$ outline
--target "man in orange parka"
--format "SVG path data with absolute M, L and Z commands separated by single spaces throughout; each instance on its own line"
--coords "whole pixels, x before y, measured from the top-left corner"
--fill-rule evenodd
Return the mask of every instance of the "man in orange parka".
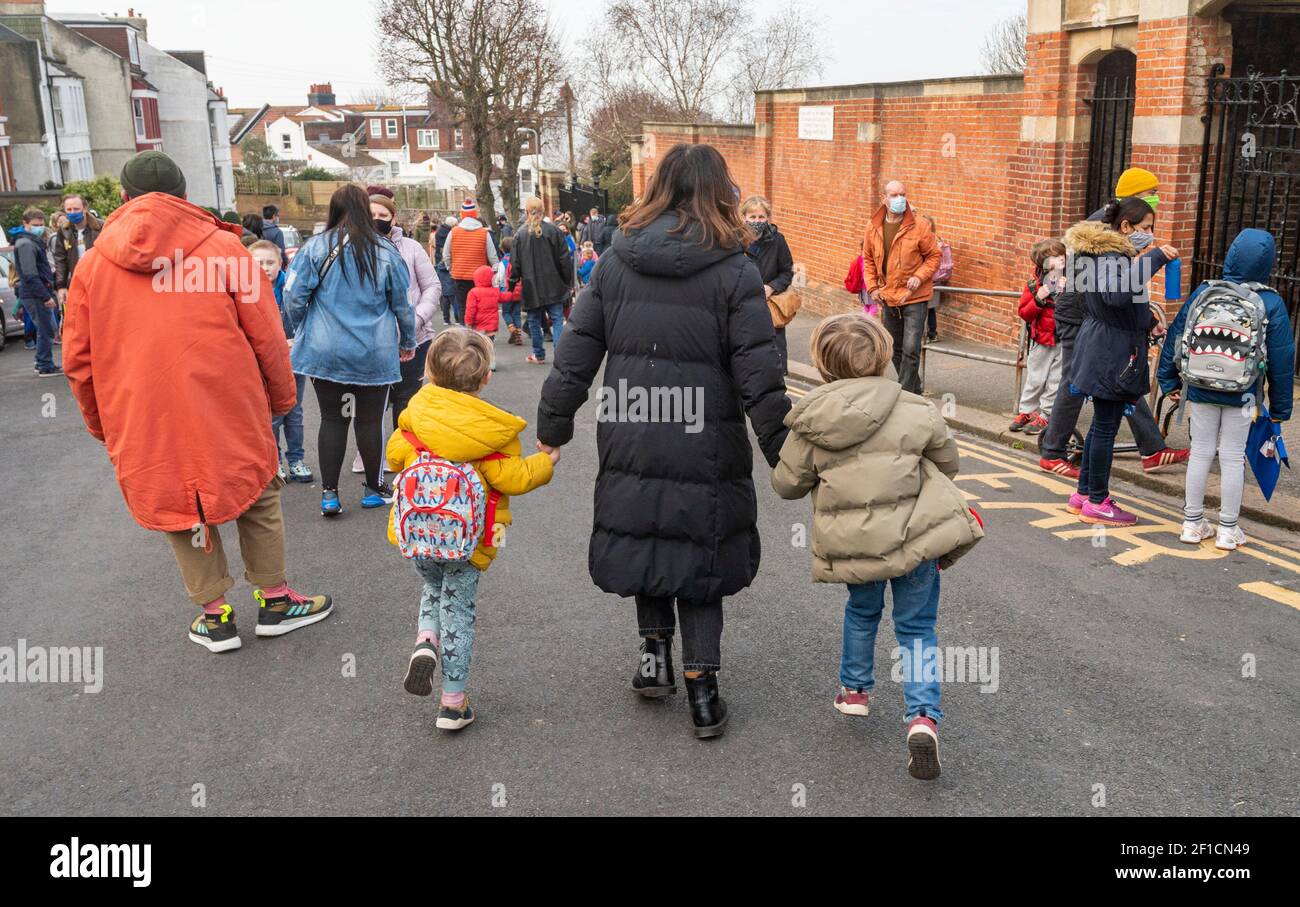
M 882 304 L 881 317 L 894 342 L 893 362 L 903 389 L 918 394 L 924 392 L 919 367 L 928 302 L 933 293 L 932 278 L 940 264 L 941 250 L 927 221 L 916 215 L 908 201 L 904 183 L 892 179 L 884 187 L 881 205 L 867 226 L 863 249 L 863 272 L 865 288 L 872 302 Z
M 272 286 L 240 242 L 241 229 L 184 200 L 186 179 L 175 163 L 160 151 L 147 151 L 128 159 L 121 174 L 124 204 L 109 217 L 95 245 L 79 263 L 68 292 L 64 333 L 64 367 L 89 432 L 106 446 L 128 509 L 142 527 L 167 533 L 191 600 L 204 610 L 190 625 L 189 639 L 216 653 L 239 648 L 241 643 L 225 593 L 233 586 L 217 525 L 237 520 L 241 553 L 259 605 L 257 636 L 276 636 L 328 617 L 332 606 L 328 596 L 302 596 L 287 586 L 277 449 L 270 430 L 270 417 L 293 408 L 296 392 L 284 333 Z

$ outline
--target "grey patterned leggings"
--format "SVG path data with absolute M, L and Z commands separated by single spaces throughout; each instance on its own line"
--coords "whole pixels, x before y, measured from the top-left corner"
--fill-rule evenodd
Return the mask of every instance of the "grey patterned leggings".
M 444 693 L 457 693 L 465 691 L 475 635 L 475 596 L 481 571 L 467 562 L 442 562 L 434 560 L 413 560 L 415 568 L 425 581 L 420 605 L 418 626 L 420 631 L 432 631 L 439 639 Z

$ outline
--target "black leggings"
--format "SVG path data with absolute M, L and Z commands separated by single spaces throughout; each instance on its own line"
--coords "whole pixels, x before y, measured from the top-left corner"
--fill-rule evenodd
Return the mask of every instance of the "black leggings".
M 371 489 L 378 489 L 382 466 L 383 420 L 390 385 L 367 386 L 337 383 L 314 377 L 312 381 L 318 400 L 321 416 L 318 438 L 318 453 L 322 490 L 336 491 L 346 449 L 348 425 L 355 419 L 354 434 L 365 469 L 365 482 Z
M 717 671 L 720 667 L 720 650 L 723 627 L 723 608 L 721 599 L 709 602 L 695 603 L 677 599 L 674 615 L 674 598 L 642 595 L 635 595 L 639 635 L 670 638 L 674 635 L 676 624 L 680 623 L 682 639 L 682 668 L 688 671 Z
M 417 347 L 415 356 L 409 361 L 400 363 L 401 379 L 398 383 L 392 385 L 389 403 L 392 413 L 392 424 L 394 433 L 398 430 L 398 418 L 421 387 L 425 371 L 427 354 L 433 340 L 429 340 Z

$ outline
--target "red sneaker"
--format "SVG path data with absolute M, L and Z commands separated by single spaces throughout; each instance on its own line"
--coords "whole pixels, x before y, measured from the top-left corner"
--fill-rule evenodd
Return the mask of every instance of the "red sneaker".
M 1190 449 L 1176 449 L 1167 447 L 1149 456 L 1142 458 L 1142 465 L 1145 472 L 1156 472 L 1168 466 L 1184 464 L 1188 461 L 1190 454 Z
M 912 777 L 921 780 L 933 780 L 939 777 L 941 769 L 938 752 L 937 727 L 929 717 L 919 716 L 908 723 L 907 742 L 909 752 L 908 771 Z
M 1012 432 L 1022 432 L 1034 421 L 1035 413 L 1019 413 L 1010 424 L 1008 430 Z
M 1066 478 L 1077 479 L 1079 475 L 1079 469 L 1071 464 L 1068 460 L 1056 458 L 1052 459 L 1046 458 L 1040 458 L 1039 467 L 1043 470 Z
M 1024 430 L 1027 435 L 1036 435 L 1043 431 L 1048 425 L 1048 419 L 1044 417 L 1041 413 L 1035 413 L 1029 423 Z
M 847 715 L 864 717 L 869 714 L 869 697 L 867 693 L 861 690 L 852 690 L 842 686 L 834 701 L 835 708 L 840 712 Z

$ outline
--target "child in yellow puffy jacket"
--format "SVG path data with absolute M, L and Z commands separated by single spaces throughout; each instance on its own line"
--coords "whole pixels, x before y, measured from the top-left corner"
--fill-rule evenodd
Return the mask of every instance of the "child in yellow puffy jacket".
M 389 469 L 397 473 L 419 460 L 420 453 L 405 435 L 410 432 L 432 454 L 455 463 L 470 463 L 496 504 L 480 541 L 468 561 L 411 560 L 424 580 L 416 648 L 410 659 L 403 687 L 415 695 L 431 694 L 434 674 L 441 661 L 443 684 L 437 727 L 457 731 L 475 720 L 465 692 L 474 639 L 475 599 L 480 575 L 495 558 L 504 528 L 512 523 L 509 496 L 524 494 L 550 482 L 560 451 L 523 456 L 519 436 L 527 422 L 478 398 L 491 379 L 491 347 L 485 336 L 464 328 L 451 328 L 436 335 L 428 354 L 425 371 L 431 383 L 422 387 L 399 417 L 397 430 L 389 439 L 386 450 Z M 398 543 L 391 518 L 388 532 L 391 543 Z

